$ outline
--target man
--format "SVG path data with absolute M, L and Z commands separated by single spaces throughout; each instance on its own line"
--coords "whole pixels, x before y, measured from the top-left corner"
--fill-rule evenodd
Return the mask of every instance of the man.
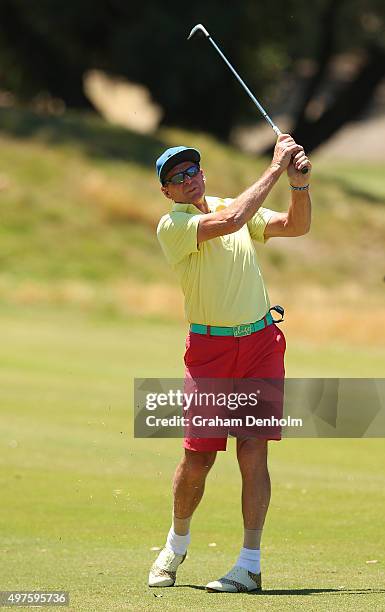
M 311 165 L 303 150 L 287 133 L 278 137 L 271 163 L 260 179 L 233 200 L 205 196 L 205 177 L 200 167 L 200 153 L 194 149 L 181 146 L 168 149 L 157 159 L 156 168 L 164 196 L 174 202 L 171 212 L 162 217 L 157 229 L 158 238 L 166 257 L 178 276 L 185 296 L 185 310 L 190 325 L 185 354 L 186 380 L 205 378 L 274 378 L 283 380 L 285 343 L 283 335 L 271 317 L 269 300 L 258 265 L 254 241 L 264 242 L 271 237 L 291 237 L 305 235 L 310 229 L 311 207 L 309 188 Z M 237 437 L 237 456 L 242 478 L 242 508 L 244 527 L 244 541 L 237 561 L 227 574 L 205 586 L 210 591 L 233 592 L 248 592 L 261 590 L 260 552 L 261 535 L 270 499 L 270 481 L 267 463 L 268 439 L 280 439 L 280 434 L 262 437 Z M 174 586 L 177 568 L 185 559 L 190 538 L 190 520 L 203 495 L 206 477 L 215 460 L 217 451 L 226 449 L 226 438 L 186 437 L 184 441 L 184 457 L 176 469 L 173 486 L 174 497 L 173 520 L 164 549 L 159 554 L 149 573 L 149 586 Z M 291 200 L 287 213 L 278 213 L 261 206 L 280 177 L 286 171 L 291 191 Z M 300 173 L 307 166 L 308 174 Z

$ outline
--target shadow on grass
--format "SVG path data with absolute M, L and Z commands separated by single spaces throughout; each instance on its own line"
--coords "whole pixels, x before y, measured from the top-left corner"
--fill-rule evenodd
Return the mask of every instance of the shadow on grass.
M 105 158 L 124 161 L 131 161 L 154 169 L 155 160 L 166 146 L 160 139 L 150 135 L 142 135 L 123 128 L 106 123 L 95 114 L 77 114 L 69 112 L 61 116 L 53 116 L 37 114 L 25 109 L 7 108 L 0 110 L 0 132 L 8 134 L 15 138 L 29 138 L 36 141 L 54 145 L 73 145 L 77 147 L 90 157 Z
M 332 594 L 355 595 L 363 595 L 385 593 L 385 589 L 370 588 L 366 589 L 351 589 L 319 588 L 321 589 L 313 588 L 306 588 L 302 589 L 265 589 L 260 591 L 245 593 L 240 593 L 242 594 L 260 596 L 266 595 L 283 596 L 291 595 L 292 596 L 306 596 L 313 595 Z M 205 590 L 205 587 L 200 585 L 184 584 L 177 584 L 172 588 L 189 588 L 197 590 Z M 218 595 L 227 594 L 219 592 L 207 592 L 211 595 Z

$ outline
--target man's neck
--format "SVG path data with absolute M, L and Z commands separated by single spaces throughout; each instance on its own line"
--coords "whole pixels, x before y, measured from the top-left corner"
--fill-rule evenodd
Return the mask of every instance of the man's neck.
M 204 213 L 209 213 L 210 211 L 205 196 L 201 196 L 203 197 L 198 201 L 194 202 L 191 203 Z
M 200 200 L 193 202 L 179 202 L 175 200 L 174 199 L 175 204 L 182 204 L 189 205 L 189 204 L 193 205 L 205 214 L 210 212 L 210 210 L 205 197 L 204 195 Z

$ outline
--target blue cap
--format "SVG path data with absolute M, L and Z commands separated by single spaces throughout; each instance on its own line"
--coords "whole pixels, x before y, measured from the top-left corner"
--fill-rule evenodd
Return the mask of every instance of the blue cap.
M 199 163 L 201 158 L 199 151 L 193 148 L 189 148 L 184 146 L 180 146 L 176 147 L 172 147 L 163 152 L 156 162 L 156 168 L 159 179 L 162 182 L 171 168 L 184 161 L 191 161 Z

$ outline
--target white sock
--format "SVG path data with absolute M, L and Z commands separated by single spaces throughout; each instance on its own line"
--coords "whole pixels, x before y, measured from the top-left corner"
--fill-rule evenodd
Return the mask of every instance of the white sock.
M 190 532 L 186 535 L 177 535 L 174 531 L 173 527 L 171 527 L 167 537 L 166 546 L 174 552 L 178 554 L 184 555 L 190 542 Z
M 242 547 L 240 554 L 236 563 L 237 566 L 242 567 L 254 573 L 259 574 L 260 572 L 260 549 L 250 549 Z

